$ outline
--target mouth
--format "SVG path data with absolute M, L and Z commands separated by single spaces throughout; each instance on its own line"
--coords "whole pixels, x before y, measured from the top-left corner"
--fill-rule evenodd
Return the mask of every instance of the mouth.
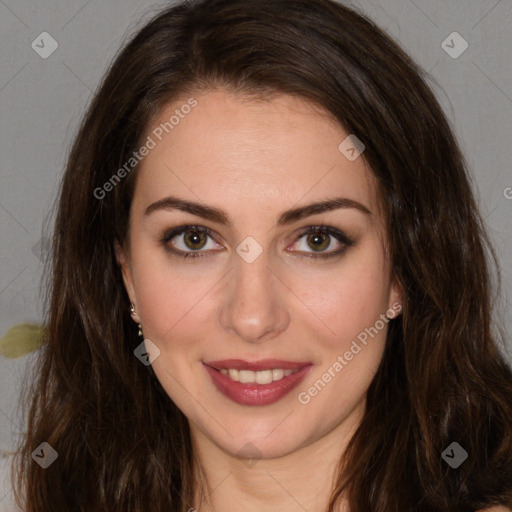
M 204 367 L 210 375 L 216 388 L 225 396 L 235 402 L 242 405 L 268 405 L 281 399 L 299 384 L 312 367 L 312 362 L 295 362 L 279 360 L 264 360 L 256 362 L 252 362 L 236 359 L 217 361 L 203 362 Z

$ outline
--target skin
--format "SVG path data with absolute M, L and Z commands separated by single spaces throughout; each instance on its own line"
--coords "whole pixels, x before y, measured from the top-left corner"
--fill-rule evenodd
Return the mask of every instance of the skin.
M 151 365 L 164 389 L 189 419 L 195 457 L 203 471 L 208 499 L 189 504 L 200 511 L 324 511 L 329 499 L 335 467 L 364 413 L 366 393 L 382 359 L 387 325 L 382 328 L 306 406 L 298 401 L 299 392 L 307 391 L 351 346 L 356 337 L 401 300 L 401 292 L 390 273 L 382 213 L 378 209 L 376 183 L 361 157 L 349 162 L 337 147 L 349 135 L 325 113 L 302 100 L 280 95 L 268 101 L 251 100 L 220 89 L 194 95 L 199 104 L 141 162 L 130 213 L 130 245 L 122 248 L 116 243 L 118 261 L 122 269 L 125 287 L 136 310 L 133 321 L 142 323 L 145 339 L 150 339 L 161 352 Z M 314 366 L 299 387 L 272 405 L 243 407 L 218 392 L 201 361 L 237 358 L 253 361 L 270 358 L 309 362 Z M 161 239 L 166 229 L 189 224 L 205 226 L 215 231 L 215 241 L 207 236 L 202 249 L 207 257 L 183 259 L 166 251 Z M 316 253 L 303 228 L 320 225 L 333 226 L 355 241 L 343 254 L 326 259 L 306 257 Z M 143 211 L 151 204 L 170 195 L 224 209 L 232 221 L 230 227 L 176 209 L 158 210 L 146 216 Z M 370 216 L 352 207 L 312 215 L 280 228 L 275 224 L 282 211 L 335 197 L 345 197 L 361 203 L 372 212 Z M 264 250 L 254 262 L 248 264 L 235 250 L 247 236 L 253 237 Z M 148 128 L 146 136 L 188 100 L 182 98 L 167 106 Z M 193 253 L 179 234 L 166 244 Z M 323 252 L 333 252 L 344 245 L 332 236 L 325 235 L 330 244 Z M 256 452 L 253 464 L 238 456 L 243 447 Z

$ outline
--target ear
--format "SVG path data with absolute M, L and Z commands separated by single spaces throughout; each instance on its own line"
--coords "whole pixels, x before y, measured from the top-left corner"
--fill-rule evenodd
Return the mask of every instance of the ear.
M 403 288 L 396 277 L 393 277 L 389 296 L 388 307 L 388 311 L 390 318 L 395 318 L 401 314 L 403 307 L 403 303 L 404 297 Z
M 140 323 L 141 321 L 137 311 L 137 307 L 136 296 L 133 283 L 132 267 L 130 263 L 128 251 L 120 245 L 117 239 L 114 242 L 114 246 L 116 259 L 121 269 L 122 276 L 125 289 L 129 297 L 130 301 L 135 306 L 135 311 L 132 317 L 136 323 Z

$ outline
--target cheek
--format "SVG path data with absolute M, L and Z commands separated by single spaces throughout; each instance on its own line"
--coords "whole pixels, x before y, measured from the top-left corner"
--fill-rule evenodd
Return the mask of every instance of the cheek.
M 381 246 L 373 239 L 369 239 L 338 262 L 327 265 L 323 263 L 305 265 L 300 263 L 294 263 L 278 272 L 290 288 L 290 300 L 283 300 L 281 307 L 286 308 L 297 323 L 313 334 L 315 338 L 335 347 L 347 344 L 366 328 L 371 327 L 388 308 L 389 285 L 384 266 Z M 138 310 L 142 320 L 145 336 L 163 342 L 170 337 L 176 339 L 177 332 L 186 339 L 195 334 L 187 328 L 193 327 L 196 334 L 201 333 L 201 326 L 214 319 L 208 317 L 217 311 L 215 304 L 223 304 L 215 283 L 222 288 L 221 278 L 222 274 L 214 263 L 176 261 L 155 244 L 142 239 L 135 247 L 133 254 L 134 282 L 137 293 Z
M 195 282 L 174 275 L 162 274 L 155 271 L 140 275 L 141 282 L 138 288 L 138 295 L 140 315 L 143 323 L 145 336 L 164 342 L 188 326 L 198 325 L 197 316 L 202 310 L 200 304 L 205 295 L 211 287 L 203 279 Z
M 380 317 L 386 313 L 388 308 L 389 286 L 382 259 L 377 251 L 362 254 L 338 273 L 336 277 L 336 283 L 331 282 L 331 292 L 316 295 L 318 311 L 322 312 L 322 318 L 326 335 L 317 335 L 315 342 L 321 349 L 320 363 L 314 374 L 301 389 L 298 398 L 300 403 L 307 406 L 312 418 L 321 415 L 325 419 L 322 428 L 334 427 L 340 420 L 340 414 L 346 416 L 360 403 L 377 371 L 384 352 L 388 323 Z
M 348 343 L 366 328 L 372 326 L 388 308 L 389 290 L 389 281 L 384 269 L 382 256 L 376 249 L 367 250 L 354 253 L 341 264 L 328 272 L 316 270 L 310 270 L 309 275 L 303 274 L 297 283 L 294 290 L 307 306 L 303 319 L 317 326 L 326 335 L 322 338 L 338 347 Z M 307 313 L 307 309 L 315 314 Z
M 178 267 L 166 254 L 164 250 L 147 241 L 143 240 L 133 252 L 132 264 L 134 273 L 134 285 L 137 297 L 138 309 L 144 330 L 144 336 L 148 338 L 163 341 L 172 327 L 180 321 L 200 298 L 202 290 L 205 286 L 205 282 L 201 280 L 187 279 L 186 275 L 179 271 Z

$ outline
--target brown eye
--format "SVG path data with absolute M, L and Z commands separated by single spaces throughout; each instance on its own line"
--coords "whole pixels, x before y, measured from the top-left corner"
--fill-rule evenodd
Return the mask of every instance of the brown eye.
M 307 238 L 307 242 L 312 249 L 316 251 L 322 251 L 328 248 L 330 244 L 330 236 L 323 233 L 312 233 L 314 234 L 309 234 Z
M 340 256 L 350 247 L 356 243 L 344 233 L 338 229 L 328 226 L 318 225 L 320 226 L 311 226 L 302 232 L 295 243 L 295 252 L 304 257 L 325 258 Z M 333 246 L 334 250 L 325 251 Z
M 212 248 L 216 253 L 221 246 L 215 242 L 215 233 L 207 227 L 191 225 L 183 225 L 169 230 L 164 233 L 160 240 L 166 251 L 178 256 L 185 258 L 191 258 L 202 257 L 210 255 Z
M 207 239 L 207 235 L 203 232 L 196 230 L 190 230 L 184 232 L 184 242 L 189 249 L 196 250 L 203 248 L 206 243 Z

